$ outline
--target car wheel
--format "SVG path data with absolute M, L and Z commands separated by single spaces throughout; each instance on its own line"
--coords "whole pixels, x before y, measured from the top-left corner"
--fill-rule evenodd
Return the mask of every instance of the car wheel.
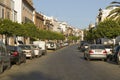
M 11 63 L 10 61 L 7 68 L 8 70 L 12 67 Z
M 107 60 L 108 59 L 104 59 L 102 60 L 106 62 Z
M 23 62 L 24 63 L 26 63 L 26 57 Z
M 31 60 L 34 58 L 31 56 L 30 59 Z
M 118 56 L 117 59 L 117 64 L 120 65 L 120 61 Z
M 84 55 L 84 59 L 87 60 L 86 56 L 85 58 L 85 53 Z
M 3 73 L 4 69 L 3 67 L 3 63 L 1 63 L 0 68 L 0 74 Z
M 90 61 L 91 60 L 88 56 L 87 59 L 87 61 Z
M 87 59 L 84 55 L 84 59 L 87 60 Z
M 18 65 L 20 65 L 21 61 L 20 63 L 20 58 L 17 63 L 16 61 L 17 66 Z
M 90 60 L 90 55 L 87 55 L 87 60 L 90 61 L 91 59 Z

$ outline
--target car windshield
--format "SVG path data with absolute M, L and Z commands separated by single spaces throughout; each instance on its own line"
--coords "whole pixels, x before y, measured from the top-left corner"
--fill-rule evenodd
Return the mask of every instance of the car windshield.
M 28 45 L 21 45 L 18 47 L 21 47 L 21 49 L 27 49 L 28 50 L 32 48 Z

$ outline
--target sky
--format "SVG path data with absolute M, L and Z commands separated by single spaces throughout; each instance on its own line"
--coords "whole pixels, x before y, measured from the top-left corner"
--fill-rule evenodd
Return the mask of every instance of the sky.
M 34 6 L 37 12 L 40 12 L 48 16 L 52 16 L 58 19 L 58 21 L 64 21 L 68 23 L 68 24 L 77 28 L 82 29 L 88 28 L 88 26 L 90 23 L 94 24 L 96 19 L 97 14 L 98 16 L 98 11 L 100 8 L 104 9 L 109 5 L 111 4 L 109 3 L 115 0 L 33 0 Z M 116 0 L 118 1 L 120 0 Z

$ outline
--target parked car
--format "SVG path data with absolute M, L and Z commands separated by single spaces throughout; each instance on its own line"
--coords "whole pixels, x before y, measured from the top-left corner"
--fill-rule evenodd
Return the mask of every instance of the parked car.
M 64 42 L 64 46 L 69 46 L 69 43 L 68 42 Z
M 11 67 L 10 56 L 8 52 L 7 51 L 5 44 L 1 41 L 0 42 L 0 73 L 4 72 L 4 70 L 9 69 Z
M 56 50 L 57 48 L 57 46 L 55 42 L 50 41 L 46 43 L 47 49 L 50 50 Z
M 113 52 L 109 58 L 111 62 L 112 61 L 113 61 L 117 63 L 118 64 L 120 64 L 120 45 L 116 46 L 115 46 L 113 50 Z
M 85 43 L 81 45 L 80 49 L 83 53 L 86 49 L 86 47 L 87 49 L 90 44 L 86 43 Z
M 113 47 L 110 45 L 105 45 L 105 49 L 107 52 L 107 58 L 108 58 L 112 55 Z
M 42 51 L 42 55 L 43 55 L 47 54 L 47 50 L 46 43 L 45 41 L 33 41 L 33 44 L 39 47 Z
M 58 49 L 62 48 L 61 43 L 56 43 L 57 47 L 57 49 Z
M 30 45 L 22 44 L 24 45 L 19 45 L 19 46 L 22 50 L 26 56 L 26 58 L 28 58 L 33 59 L 35 56 L 35 54 L 32 46 Z
M 88 42 L 86 41 L 80 41 L 80 43 L 78 47 L 79 51 L 80 50 L 82 49 L 84 44 L 88 44 Z
M 25 63 L 26 61 L 26 56 L 23 52 L 21 48 L 18 46 L 7 46 L 7 49 L 10 55 L 11 64 L 12 63 L 14 63 L 18 65 L 19 64 L 23 62 Z
M 42 54 L 42 50 L 36 45 L 32 45 L 35 55 L 35 57 L 40 57 Z
M 101 59 L 105 61 L 106 61 L 107 57 L 107 51 L 105 50 L 105 46 L 101 44 L 93 44 L 89 45 L 88 49 L 85 50 L 84 54 L 84 58 L 88 60 L 95 59 Z

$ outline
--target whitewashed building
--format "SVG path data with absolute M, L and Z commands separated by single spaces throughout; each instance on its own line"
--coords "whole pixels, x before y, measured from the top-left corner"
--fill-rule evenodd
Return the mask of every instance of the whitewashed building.
M 35 10 L 33 6 L 32 0 L 13 0 L 14 2 L 14 8 L 17 12 L 17 22 L 20 23 L 25 23 L 29 22 L 33 23 L 33 16 L 34 18 L 33 11 Z M 22 42 L 26 44 L 29 44 L 30 42 L 29 38 L 26 39 L 22 37 L 17 37 L 16 40 L 17 44 L 20 44 L 17 42 Z
M 17 12 L 17 19 L 18 23 L 24 23 L 29 22 L 33 22 L 33 11 L 35 10 L 32 3 L 32 0 L 27 1 L 29 0 L 13 0 L 15 5 L 14 4 L 15 8 L 14 8 Z

